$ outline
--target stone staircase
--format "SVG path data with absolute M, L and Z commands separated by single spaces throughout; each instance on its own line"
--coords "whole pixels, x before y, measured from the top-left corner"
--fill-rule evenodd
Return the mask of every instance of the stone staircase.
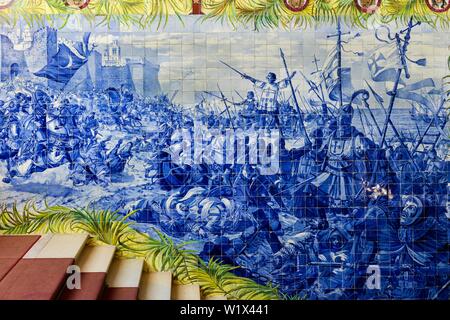
M 144 272 L 144 259 L 128 259 L 115 257 L 115 247 L 109 245 L 87 246 L 88 235 L 82 234 L 48 234 L 43 236 L 35 235 L 0 235 L 0 300 L 203 300 L 227 300 L 223 296 L 202 297 L 199 285 L 195 284 L 182 285 L 174 283 L 171 272 Z M 79 272 L 80 282 L 76 281 L 75 272 Z

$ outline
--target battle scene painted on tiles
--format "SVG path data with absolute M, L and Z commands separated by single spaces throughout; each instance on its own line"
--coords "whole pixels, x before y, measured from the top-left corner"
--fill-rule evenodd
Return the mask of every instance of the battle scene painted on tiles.
M 74 15 L 63 29 L 29 27 L 26 23 L 1 28 L 0 43 L 1 82 L 0 95 L 0 202 L 22 206 L 32 200 L 36 205 L 106 208 L 124 213 L 137 210 L 130 218 L 140 231 L 153 234 L 158 230 L 180 243 L 191 241 L 187 246 L 207 261 L 212 257 L 237 268 L 233 272 L 261 283 L 275 285 L 287 296 L 305 299 L 449 299 L 449 153 L 448 96 L 443 78 L 448 74 L 449 40 L 447 31 L 439 31 L 423 24 L 376 24 L 364 30 L 338 22 L 298 30 L 234 28 L 211 21 L 199 22 L 195 16 L 183 17 L 184 25 L 171 16 L 164 30 L 141 30 L 124 26 L 93 27 Z

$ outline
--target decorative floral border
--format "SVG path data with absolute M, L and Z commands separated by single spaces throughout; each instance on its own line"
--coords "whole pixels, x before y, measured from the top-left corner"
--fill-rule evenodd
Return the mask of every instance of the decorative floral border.
M 85 8 L 89 5 L 90 1 L 91 0 L 86 0 L 79 6 L 77 6 L 75 7 L 70 4 L 68 0 L 64 0 L 64 2 L 66 6 L 81 10 Z
M 427 0 L 383 0 L 378 10 L 374 13 L 364 12 L 358 9 L 354 0 L 309 0 L 305 7 L 300 11 L 293 11 L 288 8 L 283 0 L 202 0 L 203 14 L 197 17 L 202 21 L 210 19 L 234 26 L 243 25 L 256 29 L 273 28 L 279 28 L 302 29 L 322 23 L 334 23 L 338 17 L 349 26 L 356 26 L 364 28 L 372 24 L 374 19 L 379 23 L 397 22 L 404 24 L 411 19 L 428 24 L 436 28 L 447 29 L 450 25 L 450 10 L 445 12 L 438 12 L 431 10 Z M 170 15 L 176 15 L 182 23 L 184 17 L 193 13 L 193 0 L 90 0 L 89 5 L 82 10 L 65 5 L 65 0 L 15 0 L 7 7 L 0 9 L 0 23 L 14 24 L 21 20 L 29 24 L 50 24 L 55 27 L 63 28 L 69 17 L 74 14 L 82 15 L 89 21 L 96 25 L 110 25 L 114 22 L 129 26 L 134 25 L 144 29 L 154 25 L 158 28 L 164 28 Z

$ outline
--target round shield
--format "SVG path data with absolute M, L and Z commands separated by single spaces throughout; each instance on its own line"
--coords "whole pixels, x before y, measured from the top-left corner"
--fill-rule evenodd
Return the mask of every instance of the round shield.
M 362 12 L 372 14 L 376 12 L 379 8 L 381 6 L 382 0 L 354 0 L 356 7 Z
M 0 0 L 0 10 L 5 9 L 11 6 L 11 4 L 16 0 Z
M 450 8 L 450 0 L 425 0 L 426 3 L 430 10 L 437 13 L 442 13 L 448 11 Z
M 85 8 L 89 5 L 90 1 L 91 0 L 64 0 L 65 5 L 72 8 L 76 9 L 80 9 L 80 10 Z
M 299 12 L 304 10 L 307 6 L 309 2 L 309 0 L 283 0 L 285 5 L 290 11 L 295 12 Z

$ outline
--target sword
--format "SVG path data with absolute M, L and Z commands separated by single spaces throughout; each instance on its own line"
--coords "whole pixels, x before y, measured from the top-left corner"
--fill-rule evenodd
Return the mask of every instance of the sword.
M 219 60 L 220 62 L 238 74 L 242 77 L 245 78 L 249 78 L 256 81 L 257 80 L 240 71 L 223 61 L 221 60 Z

